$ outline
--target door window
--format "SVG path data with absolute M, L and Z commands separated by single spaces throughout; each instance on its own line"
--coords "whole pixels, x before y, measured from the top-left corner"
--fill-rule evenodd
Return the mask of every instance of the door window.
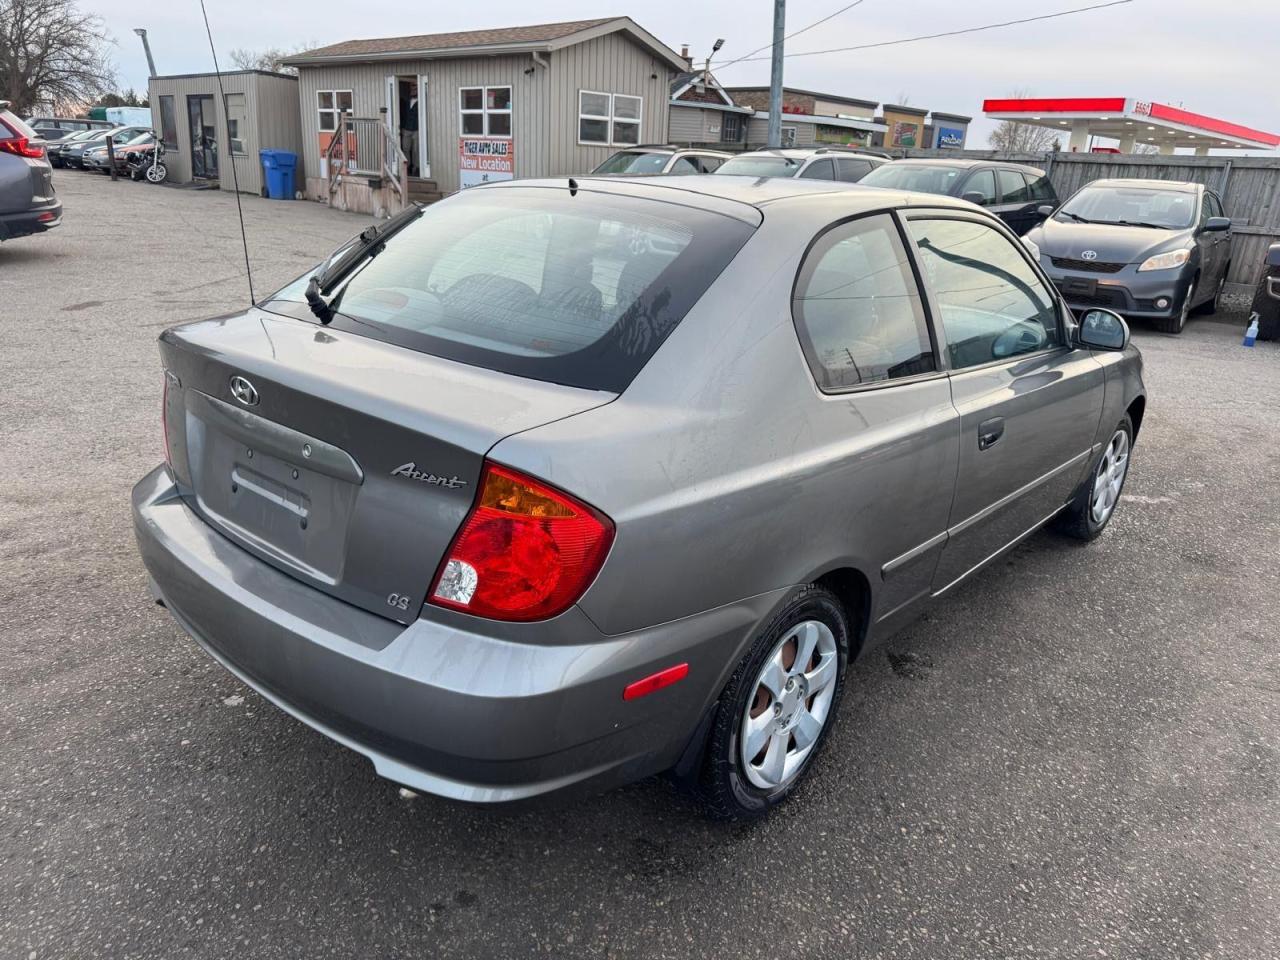
M 838 170 L 838 179 L 845 182 L 859 182 L 871 169 L 871 162 L 864 159 L 848 158 L 839 158 L 837 162 Z
M 813 246 L 801 268 L 793 300 L 793 316 L 807 361 L 818 386 L 825 391 L 833 391 L 931 372 L 937 368 L 918 288 L 899 235 L 890 216 L 880 215 L 845 223 L 824 233 Z
M 1209 201 L 1210 207 L 1210 216 L 1220 217 L 1225 215 L 1219 198 L 1214 194 L 1206 194 Z
M 688 175 L 697 174 L 701 172 L 697 163 L 694 157 L 689 155 L 678 157 L 667 172 L 672 175 Z
M 1062 344 L 1055 298 L 1040 279 L 1018 246 L 992 227 L 975 221 L 914 219 L 908 225 L 919 249 L 922 269 L 939 311 L 952 368 L 965 368 L 1047 349 Z
M 799 174 L 799 178 L 827 180 L 835 180 L 834 165 L 832 159 L 822 159 L 816 161 L 811 164 Z
M 724 158 L 710 155 L 699 155 L 694 158 L 701 173 L 713 173 L 724 162 Z
M 1020 172 L 1001 168 L 998 172 L 999 187 L 1003 203 L 1028 203 L 1031 199 L 1031 194 L 1025 178 Z
M 960 196 L 973 192 L 981 194 L 981 199 L 975 201 L 982 205 L 994 203 L 997 197 L 994 173 L 988 169 L 979 171 L 970 176 L 962 188 Z
M 1039 201 L 1047 201 L 1055 203 L 1057 199 L 1056 194 L 1047 176 L 1039 176 L 1030 179 L 1030 185 L 1031 199 Z

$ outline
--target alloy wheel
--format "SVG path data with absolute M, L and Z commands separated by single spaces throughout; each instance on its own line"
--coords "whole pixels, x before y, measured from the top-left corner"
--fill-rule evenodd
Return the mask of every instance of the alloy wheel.
M 767 658 L 758 675 L 741 723 L 740 740 L 741 763 L 747 780 L 758 789 L 773 790 L 785 785 L 797 776 L 819 739 L 828 719 L 836 687 L 838 656 L 836 640 L 830 628 L 820 620 L 806 620 L 789 629 Z
M 1091 518 L 1096 525 L 1101 526 L 1111 515 L 1119 498 L 1128 468 L 1130 444 L 1128 432 L 1118 429 L 1113 436 L 1096 470 L 1090 505 Z

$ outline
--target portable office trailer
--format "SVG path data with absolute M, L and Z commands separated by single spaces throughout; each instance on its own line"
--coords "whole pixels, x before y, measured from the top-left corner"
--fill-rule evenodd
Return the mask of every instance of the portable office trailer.
M 302 137 L 298 106 L 298 80 L 295 76 L 252 70 L 222 73 L 220 90 L 218 74 L 210 73 L 151 77 L 148 88 L 154 123 L 165 144 L 165 160 L 171 182 L 205 181 L 247 193 L 262 194 L 264 181 L 259 152 L 263 149 L 287 150 L 302 156 Z M 225 90 L 225 109 L 221 97 Z

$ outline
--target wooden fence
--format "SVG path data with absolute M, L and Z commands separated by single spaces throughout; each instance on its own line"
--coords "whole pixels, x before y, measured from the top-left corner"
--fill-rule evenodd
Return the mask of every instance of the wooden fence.
M 1224 202 L 1225 213 L 1233 220 L 1233 252 L 1227 294 L 1250 294 L 1261 275 L 1267 247 L 1280 239 L 1280 158 L 1256 157 L 1128 155 L 1054 152 L 1039 154 L 1012 154 L 980 150 L 950 151 L 914 150 L 892 152 L 896 155 L 981 159 L 1002 159 L 1031 164 L 1045 170 L 1063 201 L 1082 186 L 1102 178 L 1130 178 L 1200 182 L 1216 190 Z

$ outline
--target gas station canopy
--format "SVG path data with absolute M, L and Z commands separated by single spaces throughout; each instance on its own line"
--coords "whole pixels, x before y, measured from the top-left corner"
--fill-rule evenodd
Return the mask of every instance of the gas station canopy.
M 1194 148 L 1196 155 L 1206 155 L 1210 149 L 1236 149 L 1269 150 L 1280 146 L 1280 136 L 1152 101 L 1123 98 L 1005 98 L 984 100 L 984 112 L 987 117 L 998 120 L 1010 120 L 1070 133 L 1069 150 L 1083 152 L 1088 150 L 1091 135 L 1118 140 L 1120 153 L 1131 153 L 1138 142 L 1155 146 L 1163 154 L 1172 154 L 1177 147 Z

